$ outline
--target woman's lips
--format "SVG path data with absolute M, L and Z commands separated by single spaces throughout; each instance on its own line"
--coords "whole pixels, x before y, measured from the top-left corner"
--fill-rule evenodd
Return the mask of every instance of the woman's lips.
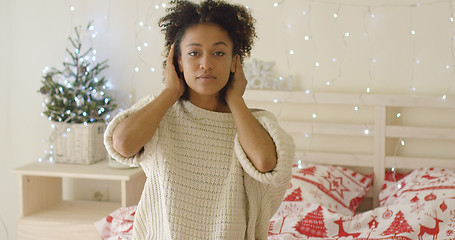
M 212 75 L 201 75 L 197 77 L 197 79 L 205 81 L 211 81 L 216 79 L 216 77 Z

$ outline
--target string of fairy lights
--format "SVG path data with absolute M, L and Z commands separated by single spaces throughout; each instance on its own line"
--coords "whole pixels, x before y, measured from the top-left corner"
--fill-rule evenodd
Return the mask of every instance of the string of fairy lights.
M 375 92 L 374 84 L 378 85 L 380 80 L 375 71 L 379 65 L 384 64 L 377 56 L 380 50 L 376 49 L 372 37 L 375 30 L 371 23 L 376 23 L 387 17 L 387 9 L 399 8 L 409 12 L 410 17 L 407 30 L 411 47 L 409 81 L 409 95 L 419 94 L 419 90 L 416 86 L 417 72 L 425 60 L 418 57 L 416 43 L 421 35 L 417 30 L 416 20 L 419 16 L 416 11 L 429 6 L 440 5 L 449 9 L 446 19 L 447 23 L 440 23 L 445 26 L 448 22 L 450 27 L 449 49 L 451 56 L 450 60 L 438 69 L 450 73 L 449 79 L 445 80 L 443 89 L 441 93 L 435 93 L 440 95 L 443 102 L 450 96 L 455 80 L 455 45 L 454 0 L 423 0 L 419 2 L 399 1 L 401 2 L 322 0 L 300 0 L 301 9 L 294 10 L 301 13 L 298 19 L 286 18 L 285 8 L 292 0 L 267 0 L 255 6 L 255 0 L 247 0 L 246 2 L 256 7 L 270 8 L 277 11 L 278 20 L 281 24 L 286 62 L 286 66 L 281 70 L 288 71 L 280 75 L 295 75 L 295 71 L 302 70 L 309 72 L 308 77 L 296 80 L 306 83 L 301 90 L 308 94 L 313 94 L 321 89 L 317 88 L 317 84 L 330 88 L 336 84 L 342 84 L 343 70 L 347 61 L 346 56 L 349 50 L 348 46 L 352 48 L 351 38 L 362 37 L 366 43 L 368 49 L 367 72 L 363 87 L 359 94 L 360 102 L 363 95 Z M 155 35 L 162 38 L 157 25 L 157 19 L 165 13 L 168 1 L 154 1 L 135 0 L 136 12 L 134 41 L 136 45 L 129 51 L 134 51 L 136 55 L 136 60 L 132 69 L 125 69 L 131 72 L 131 81 L 133 85 L 140 73 L 157 75 L 161 74 L 161 61 L 152 61 L 148 55 L 148 50 L 154 43 L 155 39 L 149 37 Z M 314 30 L 315 15 L 314 8 L 334 9 L 330 15 L 325 16 L 327 21 L 333 21 L 336 28 L 334 32 L 338 37 L 332 41 L 341 41 L 343 47 L 340 54 L 323 59 L 319 54 L 318 37 Z M 358 24 L 363 30 L 362 36 L 354 35 L 348 30 L 341 19 L 348 16 L 344 15 L 344 9 L 354 8 L 361 12 L 364 17 Z M 96 38 L 102 31 L 110 31 L 112 4 L 111 0 L 107 0 L 106 9 L 99 10 L 101 17 L 105 22 L 104 29 L 93 29 L 92 39 Z M 313 50 L 311 54 L 303 53 L 298 51 L 298 46 L 294 46 L 295 41 L 290 41 L 289 34 L 294 31 L 300 31 L 302 39 L 298 44 L 303 44 Z M 70 19 L 70 30 L 74 27 L 74 15 L 78 13 L 77 2 L 69 0 L 66 4 Z M 331 63 L 331 67 L 335 68 L 335 76 L 323 79 L 317 78 L 317 73 L 325 70 L 321 66 L 328 67 L 326 63 Z M 293 64 L 300 59 L 305 59 L 312 64 L 294 69 Z M 311 117 L 313 121 L 317 121 L 317 103 Z M 370 129 L 365 126 L 364 135 L 370 135 Z M 275 99 L 274 102 L 285 103 L 286 99 Z M 353 112 L 361 111 L 359 106 L 353 106 Z M 402 113 L 396 113 L 397 118 L 403 118 Z M 404 140 L 400 139 L 399 144 L 405 146 Z M 300 29 L 295 29 L 295 26 L 300 26 Z M 300 25 L 295 23 L 304 23 Z

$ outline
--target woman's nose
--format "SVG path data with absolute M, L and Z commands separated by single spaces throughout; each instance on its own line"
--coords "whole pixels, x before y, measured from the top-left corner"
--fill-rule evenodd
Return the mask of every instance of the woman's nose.
M 206 56 L 202 56 L 200 60 L 200 69 L 208 70 L 213 68 L 213 64 L 210 58 L 210 55 L 204 55 Z

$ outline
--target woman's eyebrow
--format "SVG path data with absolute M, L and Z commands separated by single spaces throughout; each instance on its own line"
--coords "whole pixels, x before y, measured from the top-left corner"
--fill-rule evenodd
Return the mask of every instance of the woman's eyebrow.
M 222 45 L 226 45 L 224 46 L 228 47 L 227 43 L 224 42 L 224 41 L 221 41 L 214 43 L 213 46 Z M 202 45 L 198 43 L 191 43 L 189 44 L 184 48 L 187 48 L 192 46 L 196 46 L 201 47 Z

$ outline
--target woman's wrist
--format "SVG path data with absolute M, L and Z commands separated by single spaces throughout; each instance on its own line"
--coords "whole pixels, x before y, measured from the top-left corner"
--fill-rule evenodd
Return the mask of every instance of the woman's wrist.
M 165 88 L 165 90 L 164 88 L 160 94 L 160 96 L 161 96 L 170 101 L 173 103 L 175 103 L 181 96 L 179 92 L 171 89 Z
M 232 97 L 226 99 L 226 102 L 232 113 L 232 111 L 233 111 L 240 106 L 245 106 L 246 108 L 246 104 L 242 96 L 238 96 L 236 97 L 232 96 Z

